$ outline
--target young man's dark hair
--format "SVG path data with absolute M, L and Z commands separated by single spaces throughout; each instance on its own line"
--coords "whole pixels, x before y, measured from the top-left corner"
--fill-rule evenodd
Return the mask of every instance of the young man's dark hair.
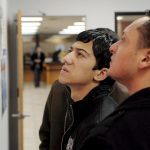
M 94 55 L 96 59 L 96 64 L 93 68 L 93 70 L 96 69 L 109 68 L 109 66 L 111 54 L 109 51 L 110 45 L 118 41 L 119 38 L 118 37 L 116 33 L 108 28 L 95 28 L 97 29 L 92 29 L 84 31 L 77 35 L 76 41 L 82 41 L 84 43 L 88 43 L 89 41 L 93 41 L 93 47 L 92 47 Z M 105 80 L 101 81 L 101 84 L 106 84 L 113 85 L 114 81 L 114 80 L 109 77 L 108 76 Z
M 112 44 L 118 41 L 118 37 L 116 33 L 113 31 L 107 28 L 97 28 L 94 30 L 87 30 L 82 32 L 77 36 L 76 41 L 82 41 L 83 43 L 87 43 L 91 41 L 93 41 L 93 50 L 96 60 L 97 63 L 96 64 L 95 69 L 102 69 L 104 67 L 109 67 L 110 57 L 110 52 L 108 51 L 111 45 Z

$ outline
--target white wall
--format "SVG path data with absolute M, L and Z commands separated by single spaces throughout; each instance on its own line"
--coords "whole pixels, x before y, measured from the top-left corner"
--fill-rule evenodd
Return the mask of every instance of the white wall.
M 18 10 L 22 10 L 24 16 L 27 15 L 36 16 L 40 16 L 41 14 L 39 11 L 46 13 L 47 16 L 57 16 L 57 15 L 61 16 L 68 15 L 85 15 L 87 19 L 86 21 L 87 23 L 86 29 L 87 27 L 87 29 L 99 27 L 106 27 L 110 28 L 114 30 L 115 26 L 114 21 L 114 12 L 123 11 L 144 11 L 149 8 L 150 4 L 150 0 L 8 0 L 8 7 L 9 25 L 14 25 L 10 23 L 14 23 L 14 18 Z M 16 100 L 16 95 L 13 90 L 14 89 L 16 88 L 17 75 L 15 67 L 17 66 L 16 59 L 16 49 L 15 42 L 16 44 L 15 37 L 16 39 L 15 30 L 12 26 L 12 30 L 9 31 L 9 35 L 11 39 L 9 44 L 10 48 L 9 47 L 9 52 L 11 55 L 9 60 L 10 62 L 11 76 L 11 80 L 10 87 L 12 91 L 10 91 L 11 105 L 14 105 L 14 101 Z M 3 121 L 0 115 L 0 146 L 4 146 L 4 148 L 0 148 L 0 150 L 6 150 L 7 148 L 6 143 L 7 145 L 7 124 L 7 111 L 4 116 Z M 1 122 L 2 120 L 2 124 L 1 126 Z M 4 1 L 6 0 L 1 0 Z M 2 132 L 3 129 L 3 134 Z M 4 134 L 5 131 L 5 136 Z M 13 141 L 12 144 L 14 143 Z
M 1 0 L 0 5 L 0 10 L 1 8 L 0 15 L 0 23 L 1 21 L 0 28 L 0 34 L 1 38 L 0 45 L 0 64 L 3 58 L 4 62 L 5 60 L 6 66 L 6 77 L 5 75 L 6 83 L 5 81 L 6 85 L 6 105 L 5 110 L 2 114 L 2 94 L 1 81 L 2 73 L 1 73 L 0 74 L 0 150 L 8 150 L 8 143 L 9 145 L 8 138 L 8 91 L 8 77 L 7 75 L 8 71 L 8 65 L 7 67 L 8 62 L 6 61 L 8 61 L 7 44 L 7 1 L 5 0 Z M 3 49 L 6 49 L 5 54 L 4 53 Z M 1 72 L 1 67 L 0 65 L 0 72 Z
M 41 11 L 49 15 L 85 15 L 87 18 L 87 29 L 91 28 L 100 27 L 108 27 L 112 29 L 114 29 L 114 12 L 119 11 L 144 11 L 149 8 L 150 4 L 150 0 L 37 0 L 9 0 L 9 9 L 11 14 L 12 14 L 16 13 L 18 9 L 22 10 L 24 15 L 38 15 L 36 16 L 42 15 L 38 12 Z

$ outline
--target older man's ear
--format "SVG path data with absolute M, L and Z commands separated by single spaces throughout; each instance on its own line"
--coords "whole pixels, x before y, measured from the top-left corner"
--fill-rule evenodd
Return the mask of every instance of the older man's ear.
M 139 68 L 142 69 L 149 67 L 148 68 L 150 67 L 150 49 L 148 48 L 146 49 L 144 49 L 140 50 L 140 57 Z

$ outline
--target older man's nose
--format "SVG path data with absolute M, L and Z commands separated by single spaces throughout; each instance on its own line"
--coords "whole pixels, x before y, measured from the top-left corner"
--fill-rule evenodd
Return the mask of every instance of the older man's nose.
M 118 42 L 117 42 L 113 44 L 112 44 L 110 48 L 109 47 L 109 51 L 113 54 L 115 52 L 116 52 L 118 46 Z

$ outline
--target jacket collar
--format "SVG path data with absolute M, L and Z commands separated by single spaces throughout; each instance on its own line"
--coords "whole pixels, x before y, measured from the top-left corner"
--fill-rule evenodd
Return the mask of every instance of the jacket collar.
M 108 95 L 112 89 L 112 87 L 107 85 L 101 85 L 97 86 L 90 91 L 83 99 L 76 102 L 73 102 L 73 105 L 78 105 L 79 102 L 79 104 L 82 103 L 88 103 L 86 102 L 91 101 L 96 98 L 100 96 L 101 97 L 105 95 Z
M 135 93 L 127 98 L 124 102 L 120 104 L 116 110 L 128 109 L 132 109 L 136 108 L 138 109 L 142 109 L 147 107 L 147 108 L 149 107 L 150 109 L 150 87 L 146 88 L 145 88 Z
M 75 122 L 79 122 L 84 119 L 86 115 L 87 116 L 92 112 L 96 110 L 96 109 L 99 105 L 99 104 L 103 98 L 101 97 L 107 96 L 109 94 L 110 90 L 109 86 L 103 85 L 99 85 L 101 86 L 98 86 L 92 89 L 82 100 L 75 102 L 72 103 L 73 113 L 75 120 Z

